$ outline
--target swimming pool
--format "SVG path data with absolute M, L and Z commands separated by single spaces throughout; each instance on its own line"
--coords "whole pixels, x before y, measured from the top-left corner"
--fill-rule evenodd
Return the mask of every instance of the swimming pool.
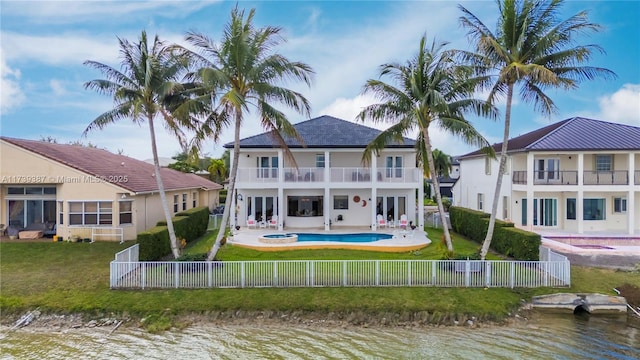
M 328 234 L 306 233 L 295 233 L 298 237 L 298 241 L 316 241 L 339 242 L 357 243 L 372 242 L 380 240 L 390 239 L 394 236 L 390 234 L 374 233 L 358 233 L 336 234 Z

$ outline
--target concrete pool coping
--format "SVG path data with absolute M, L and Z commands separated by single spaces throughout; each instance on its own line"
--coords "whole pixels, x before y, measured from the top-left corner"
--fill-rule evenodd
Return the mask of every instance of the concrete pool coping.
M 233 245 L 261 251 L 279 251 L 309 249 L 340 249 L 363 250 L 385 252 L 405 252 L 418 250 L 432 243 L 427 236 L 426 232 L 417 229 L 405 231 L 398 229 L 380 229 L 372 232 L 369 228 L 346 228 L 338 230 L 325 231 L 324 229 L 287 229 L 283 231 L 264 229 L 252 229 L 243 228 L 233 232 L 233 237 L 228 239 L 228 243 Z M 289 233 L 339 234 L 360 233 L 380 233 L 393 235 L 392 239 L 380 240 L 368 243 L 354 243 L 323 241 L 311 241 L 284 243 L 265 243 L 259 241 L 259 237 L 268 234 L 286 234 Z
M 542 245 L 546 246 L 552 249 L 579 254 L 589 254 L 594 255 L 598 254 L 621 255 L 640 255 L 640 246 L 628 246 L 607 244 L 604 240 L 600 243 L 596 240 L 603 239 L 617 239 L 640 238 L 640 234 L 628 234 L 605 232 L 597 232 L 580 234 L 564 232 L 536 232 L 541 235 Z M 607 247 L 599 249 L 574 246 L 568 241 L 569 243 L 556 240 L 557 239 L 564 239 L 568 240 L 575 239 L 590 239 L 594 239 L 594 245 L 601 245 Z

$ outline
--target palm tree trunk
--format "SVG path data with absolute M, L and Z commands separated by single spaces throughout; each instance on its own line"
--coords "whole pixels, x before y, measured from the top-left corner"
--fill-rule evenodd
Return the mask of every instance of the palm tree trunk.
M 434 190 L 439 211 L 440 212 L 447 249 L 450 254 L 453 254 L 453 250 L 454 251 L 447 220 L 446 220 L 444 208 L 440 192 L 440 188 L 435 169 L 435 166 L 430 141 L 428 129 L 426 126 L 423 130 L 424 134 L 424 138 L 427 155 L 427 161 L 429 168 L 432 180 L 434 186 Z
M 513 83 L 509 83 L 508 87 L 503 138 L 499 167 L 493 201 L 491 214 L 489 224 L 487 231 L 486 237 L 482 245 L 480 255 L 482 260 L 485 260 L 487 254 L 491 243 L 494 231 L 497 212 L 498 203 L 500 199 L 502 182 L 505 171 L 510 127 L 511 110 L 512 106 L 513 89 L 514 85 Z
M 178 247 L 175 233 L 172 221 L 172 215 L 169 210 L 164 187 L 161 177 L 160 170 L 156 141 L 154 126 L 153 121 L 153 117 L 149 115 L 148 120 L 151 137 L 152 150 L 155 172 L 155 176 L 166 221 L 170 240 L 170 245 L 173 255 L 177 259 L 180 255 L 180 251 Z
M 235 202 L 228 200 L 234 196 L 237 173 L 238 168 L 239 152 L 240 130 L 242 115 L 241 110 L 237 110 L 235 116 L 235 123 L 234 144 L 232 168 L 231 168 L 229 180 L 229 186 L 225 203 L 225 208 L 221 222 L 220 228 L 215 241 L 208 255 L 207 260 L 209 261 L 213 261 L 221 246 L 221 239 L 225 236 L 227 223 L 229 219 L 231 209 L 230 205 Z

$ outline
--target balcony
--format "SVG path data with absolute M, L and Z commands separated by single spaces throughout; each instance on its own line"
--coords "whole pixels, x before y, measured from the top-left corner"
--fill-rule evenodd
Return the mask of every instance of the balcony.
M 583 171 L 583 185 L 625 185 L 629 184 L 629 171 L 623 170 L 618 170 L 614 171 Z M 534 185 L 578 185 L 578 171 L 534 171 Z M 512 171 L 512 183 L 527 185 L 527 171 Z M 640 171 L 635 171 L 635 184 L 640 184 Z
M 329 181 L 333 183 L 372 183 L 373 179 L 372 168 L 329 168 Z M 376 181 L 380 183 L 412 183 L 421 181 L 421 173 L 419 169 L 415 168 L 382 168 L 377 170 L 376 177 Z M 325 168 L 283 168 L 283 183 L 316 183 L 325 181 Z M 238 170 L 238 182 L 267 183 L 277 184 L 280 181 L 278 168 L 242 168 Z

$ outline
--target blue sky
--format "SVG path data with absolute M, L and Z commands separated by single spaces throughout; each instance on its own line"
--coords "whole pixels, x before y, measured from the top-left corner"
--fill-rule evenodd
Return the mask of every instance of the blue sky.
M 1 0 L 0 35 L 2 84 L 1 93 L 0 132 L 2 136 L 33 139 L 50 136 L 63 143 L 79 140 L 141 159 L 151 158 L 148 128 L 122 122 L 81 139 L 82 132 L 91 121 L 112 106 L 111 98 L 83 89 L 84 82 L 103 77 L 100 73 L 81 64 L 87 59 L 119 67 L 117 36 L 136 41 L 143 29 L 166 41 L 184 44 L 184 33 L 192 29 L 217 40 L 236 2 L 206 1 L 83 1 L 7 1 Z M 451 48 L 469 49 L 465 33 L 458 25 L 459 11 L 456 4 L 461 3 L 493 29 L 496 23 L 497 7 L 494 1 L 255 1 L 239 1 L 238 6 L 245 9 L 256 8 L 255 24 L 259 26 L 270 25 L 283 27 L 287 42 L 278 49 L 291 60 L 307 62 L 317 72 L 311 89 L 297 84 L 290 87 L 302 92 L 312 104 L 312 117 L 326 114 L 352 121 L 361 108 L 374 102 L 371 97 L 360 95 L 366 79 L 377 78 L 380 64 L 395 61 L 404 62 L 416 53 L 419 38 L 426 32 L 428 38 L 449 41 Z M 536 113 L 530 104 L 515 100 L 511 134 L 515 136 L 569 117 L 582 116 L 640 126 L 640 24 L 637 19 L 640 9 L 640 1 L 568 1 L 563 7 L 562 19 L 582 10 L 590 10 L 590 20 L 606 27 L 602 32 L 579 38 L 580 43 L 595 43 L 604 47 L 606 55 L 595 55 L 589 65 L 609 68 L 617 74 L 617 80 L 584 82 L 575 92 L 549 90 L 560 111 L 549 118 Z M 432 136 L 434 146 L 452 155 L 462 154 L 474 149 L 434 129 Z M 502 121 L 494 122 L 485 119 L 469 118 L 492 143 L 502 139 Z M 179 151 L 178 142 L 162 130 L 158 135 L 159 156 L 171 157 Z M 217 158 L 223 152 L 222 145 L 233 139 L 232 129 L 227 129 L 219 144 L 208 143 L 201 152 Z M 250 115 L 242 129 L 241 138 L 263 132 Z M 307 119 L 287 110 L 291 122 L 296 123 Z

